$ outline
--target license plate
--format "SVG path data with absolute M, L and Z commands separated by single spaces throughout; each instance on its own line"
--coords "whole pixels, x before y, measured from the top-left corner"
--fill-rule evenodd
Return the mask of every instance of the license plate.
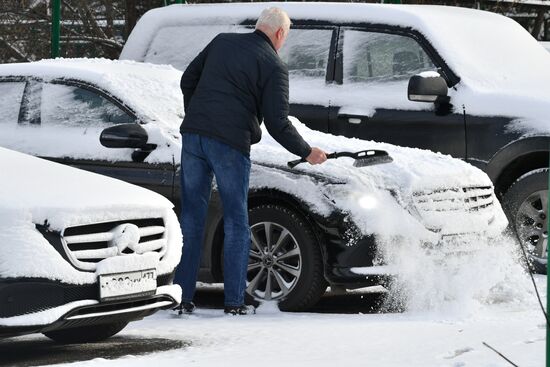
M 149 270 L 144 270 L 120 273 L 99 275 L 100 295 L 100 300 L 104 301 L 121 299 L 138 297 L 156 294 L 157 280 L 156 269 L 147 269 Z

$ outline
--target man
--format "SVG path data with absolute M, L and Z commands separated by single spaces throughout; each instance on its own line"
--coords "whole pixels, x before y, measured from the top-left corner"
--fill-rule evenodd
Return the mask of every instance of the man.
M 250 239 L 247 205 L 250 165 L 250 146 L 260 141 L 261 137 L 260 125 L 263 118 L 269 133 L 287 150 L 307 160 L 310 164 L 319 164 L 327 160 L 325 152 L 318 148 L 311 148 L 303 139 L 288 120 L 288 72 L 286 66 L 278 56 L 277 52 L 283 45 L 290 29 L 290 20 L 285 12 L 277 8 L 267 8 L 260 14 L 254 33 L 238 34 L 220 34 L 189 64 L 181 79 L 181 87 L 184 97 L 185 117 L 180 129 L 182 136 L 182 183 L 182 230 L 184 238 L 184 247 L 177 278 L 183 290 L 181 312 L 191 313 L 195 307 L 193 303 L 213 174 L 223 203 L 224 229 L 224 310 L 225 314 L 242 315 L 254 313 L 254 308 L 244 304 L 244 298 Z

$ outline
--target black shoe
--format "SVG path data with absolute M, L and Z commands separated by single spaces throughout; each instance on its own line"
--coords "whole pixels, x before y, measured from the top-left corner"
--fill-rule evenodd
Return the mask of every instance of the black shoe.
M 225 306 L 224 309 L 224 313 L 228 315 L 246 315 L 255 314 L 255 308 L 254 306 L 246 305 L 243 305 L 239 306 Z
M 192 302 L 182 302 L 173 310 L 177 310 L 179 315 L 186 314 L 192 314 L 195 309 L 196 308 L 194 303 Z

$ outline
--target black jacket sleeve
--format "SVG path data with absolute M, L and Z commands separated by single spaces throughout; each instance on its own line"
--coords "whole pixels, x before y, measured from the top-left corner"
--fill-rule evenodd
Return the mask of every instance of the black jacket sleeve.
M 312 148 L 304 140 L 291 123 L 288 118 L 289 108 L 289 91 L 288 72 L 285 66 L 278 65 L 267 79 L 262 92 L 262 113 L 266 127 L 270 135 L 280 144 L 290 152 L 304 158 L 310 154 Z
M 193 60 L 188 66 L 184 72 L 181 78 L 180 83 L 180 87 L 182 91 L 184 98 L 184 111 L 187 112 L 188 107 L 195 90 L 200 79 L 210 44 L 208 44 Z

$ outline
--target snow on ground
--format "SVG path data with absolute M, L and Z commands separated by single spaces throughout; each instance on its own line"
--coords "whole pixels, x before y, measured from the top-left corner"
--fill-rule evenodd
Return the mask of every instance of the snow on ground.
M 149 366 L 153 364 L 164 367 L 193 365 L 202 366 L 240 366 L 244 365 L 273 366 L 331 366 L 337 363 L 341 365 L 394 366 L 508 366 L 507 362 L 483 344 L 485 342 L 502 353 L 519 366 L 540 366 L 544 364 L 545 332 L 544 318 L 538 307 L 530 281 L 510 252 L 514 252 L 513 242 L 504 240 L 485 254 L 473 257 L 457 256 L 439 266 L 419 262 L 418 256 L 410 258 L 407 276 L 401 283 L 415 289 L 404 298 L 409 310 L 402 313 L 336 314 L 294 313 L 282 313 L 271 303 L 262 305 L 255 316 L 224 316 L 222 310 L 199 308 L 194 315 L 177 316 L 174 312 L 164 311 L 138 322 L 131 323 L 120 335 L 129 337 L 178 339 L 185 342 L 185 348 L 142 356 L 128 356 L 115 360 L 97 359 L 75 363 L 70 366 Z M 546 297 L 546 276 L 537 276 L 536 280 L 542 297 Z M 219 288 L 219 285 L 202 285 L 208 288 Z
M 274 310 L 271 305 L 259 309 L 257 315 L 240 317 L 223 316 L 221 310 L 199 309 L 196 315 L 178 317 L 171 312 L 166 311 L 130 325 L 121 335 L 143 338 L 151 337 L 183 340 L 189 345 L 182 349 L 136 357 L 131 355 L 114 361 L 97 358 L 90 361 L 70 364 L 74 366 L 130 366 L 134 367 L 155 365 L 164 367 L 193 365 L 202 366 L 333 366 L 336 362 L 340 365 L 397 366 L 510 366 L 507 362 L 481 343 L 486 342 L 520 366 L 542 366 L 544 362 L 544 321 L 531 296 L 522 303 L 508 303 L 488 305 L 469 315 L 429 311 L 394 314 L 355 314 L 351 315 L 298 313 L 282 313 Z M 539 287 L 544 288 L 546 277 L 537 277 Z

